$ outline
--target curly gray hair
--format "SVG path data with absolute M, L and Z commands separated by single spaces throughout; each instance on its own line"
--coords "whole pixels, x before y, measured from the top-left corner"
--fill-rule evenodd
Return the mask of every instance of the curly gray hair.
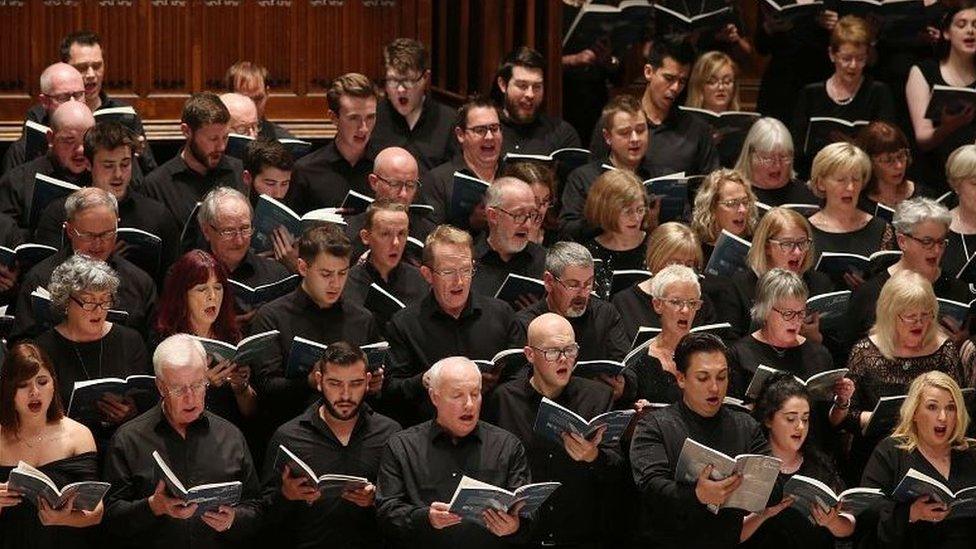
M 108 292 L 114 297 L 118 289 L 120 282 L 117 274 L 107 263 L 79 254 L 70 257 L 60 264 L 53 272 L 47 288 L 51 296 L 52 311 L 60 315 L 64 315 L 67 309 L 68 301 L 72 295 L 85 291 Z

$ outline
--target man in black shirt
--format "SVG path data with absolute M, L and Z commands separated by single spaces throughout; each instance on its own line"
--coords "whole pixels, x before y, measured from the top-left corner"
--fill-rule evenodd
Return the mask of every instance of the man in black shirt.
M 377 483 L 377 510 L 381 529 L 398 547 L 455 548 L 476 549 L 502 547 L 517 541 L 523 521 L 519 516 L 520 504 L 509 513 L 491 510 L 484 513 L 484 525 L 462 521 L 461 517 L 450 512 L 449 502 L 459 482 L 466 476 L 509 490 L 514 490 L 530 481 L 524 448 L 515 436 L 495 426 L 479 421 L 482 396 L 481 376 L 476 365 L 464 357 L 449 357 L 434 364 L 424 377 L 437 417 L 394 435 L 388 443 L 381 460 Z
M 251 61 L 239 61 L 228 69 L 225 75 L 225 86 L 228 91 L 241 94 L 251 99 L 256 107 L 259 120 L 259 136 L 266 139 L 294 138 L 294 136 L 278 124 L 270 121 L 266 118 L 266 107 L 269 95 L 269 89 L 267 83 L 269 74 L 267 69 L 263 66 Z
M 257 109 L 253 101 L 247 96 L 237 93 L 226 93 L 219 96 L 221 100 L 227 108 L 230 114 L 230 119 L 228 126 L 230 133 L 247 136 L 253 138 L 257 138 L 259 130 L 259 119 Z
M 578 349 L 572 327 L 565 318 L 552 313 L 546 313 L 531 322 L 524 351 L 533 370 L 497 388 L 489 398 L 485 412 L 485 420 L 515 434 L 526 448 L 533 482 L 559 481 L 562 485 L 539 510 L 532 534 L 532 545 L 586 547 L 601 547 L 601 485 L 616 475 L 622 460 L 618 443 L 603 440 L 604 428 L 589 440 L 575 433 L 563 433 L 563 444 L 556 444 L 534 433 L 534 425 L 542 397 L 550 399 L 588 420 L 611 409 L 613 398 L 607 385 L 572 375 Z
M 266 526 L 283 533 L 288 547 L 307 549 L 321 546 L 323 540 L 330 540 L 330 546 L 342 548 L 383 548 L 383 541 L 377 528 L 374 503 L 376 478 L 383 449 L 391 436 L 401 429 L 396 422 L 371 410 L 364 402 L 371 374 L 367 370 L 365 357 L 359 347 L 340 341 L 330 345 L 313 370 L 321 400 L 278 429 L 271 440 L 265 461 L 263 498 L 267 509 L 268 521 Z M 309 478 L 295 467 L 279 467 L 275 456 L 283 456 L 278 445 L 285 446 L 317 474 L 340 474 L 366 478 L 370 483 L 356 490 L 324 491 L 319 489 L 314 478 Z
M 299 159 L 295 164 L 287 200 L 290 207 L 300 214 L 319 208 L 340 206 L 349 189 L 368 196 L 372 194 L 366 179 L 372 171 L 374 158 L 370 145 L 370 139 L 376 120 L 377 96 L 371 81 L 366 76 L 356 73 L 348 73 L 335 79 L 326 94 L 330 117 L 336 125 L 336 135 L 331 143 Z
M 16 220 L 21 230 L 28 238 L 32 235 L 41 212 L 48 204 L 38 204 L 36 213 L 33 201 L 36 174 L 53 177 L 80 186 L 86 186 L 90 180 L 89 163 L 84 155 L 83 140 L 84 133 L 95 124 L 94 118 L 86 105 L 80 102 L 70 101 L 59 107 L 51 117 L 47 139 L 49 146 L 47 154 L 14 168 L 0 179 L 0 211 Z
M 372 172 L 366 178 L 376 200 L 386 199 L 401 203 L 408 208 L 409 224 L 409 235 L 422 243 L 435 226 L 430 218 L 431 208 L 423 204 L 413 204 L 421 185 L 418 179 L 418 163 L 408 151 L 399 147 L 390 147 L 382 150 L 376 156 Z M 365 250 L 365 243 L 359 238 L 365 222 L 365 213 L 346 217 L 346 233 L 353 244 L 353 256 L 359 258 Z M 410 259 L 419 263 L 419 256 Z
M 675 481 L 675 473 L 682 446 L 688 438 L 730 456 L 746 453 L 769 454 L 769 447 L 760 425 L 746 413 L 727 408 L 722 404 L 728 388 L 728 369 L 725 345 L 714 335 L 693 333 L 684 337 L 677 346 L 674 357 L 678 382 L 683 394 L 681 402 L 650 413 L 639 422 L 630 449 L 633 477 L 641 496 L 644 517 L 638 524 L 637 543 L 665 548 L 729 548 L 738 546 L 745 512 L 729 508 L 713 513 L 708 507 L 721 505 L 741 484 L 742 478 L 738 474 L 721 480 L 711 480 L 712 466 L 705 467 L 694 486 Z
M 386 408 L 403 425 L 414 425 L 432 417 L 433 412 L 421 376 L 435 362 L 448 356 L 466 356 L 477 359 L 490 359 L 499 351 L 514 347 L 517 335 L 513 311 L 509 305 L 497 299 L 472 293 L 470 289 L 474 267 L 470 234 L 448 225 L 441 225 L 427 239 L 421 273 L 431 287 L 430 293 L 419 302 L 394 314 L 386 328 L 390 349 L 389 375 L 382 396 L 383 405 L 397 407 L 396 411 Z M 484 385 L 487 391 L 494 385 L 498 375 L 486 373 Z
M 36 321 L 32 307 L 30 294 L 39 286 L 47 287 L 54 269 L 73 253 L 83 254 L 95 259 L 107 262 L 118 274 L 120 282 L 114 307 L 128 312 L 128 316 L 124 324 L 145 334 L 150 312 L 156 299 L 156 288 L 150 276 L 115 252 L 117 237 L 118 215 L 118 203 L 114 196 L 102 189 L 94 187 L 86 187 L 74 192 L 65 202 L 66 220 L 64 224 L 65 239 L 69 244 L 65 249 L 38 263 L 24 277 L 19 291 L 15 309 L 16 318 L 13 338 L 35 336 L 47 328 Z
M 217 95 L 210 92 L 193 93 L 183 106 L 180 128 L 186 142 L 175 157 L 165 163 L 146 177 L 144 193 L 163 203 L 179 227 L 194 226 L 190 216 L 198 202 L 211 190 L 219 186 L 228 186 L 243 191 L 241 161 L 225 156 L 230 114 Z
M 341 340 L 360 346 L 381 340 L 381 336 L 372 315 L 360 305 L 341 297 L 350 267 L 350 249 L 348 240 L 339 228 L 332 224 L 325 224 L 306 231 L 299 240 L 299 273 L 303 278 L 301 285 L 293 292 L 262 306 L 251 323 L 251 334 L 279 329 L 276 351 L 270 359 L 257 366 L 254 376 L 254 384 L 259 395 L 268 405 L 266 418 L 276 426 L 299 414 L 306 407 L 314 393 L 317 384 L 313 372 L 294 378 L 286 377 L 286 366 L 294 337 L 298 336 L 325 345 Z M 378 392 L 383 380 L 383 369 L 373 373 L 370 385 L 370 393 Z
M 667 39 L 654 41 L 644 72 L 647 83 L 640 102 L 651 126 L 650 146 L 647 155 L 647 163 L 655 173 L 665 175 L 682 171 L 688 176 L 707 174 L 719 167 L 719 157 L 713 145 L 710 127 L 704 122 L 677 109 L 675 102 L 686 86 L 690 70 L 695 58 L 694 50 L 685 42 L 677 42 Z M 603 137 L 601 128 L 597 125 L 590 141 L 590 149 L 595 157 L 606 157 L 608 147 Z
M 206 548 L 230 547 L 247 542 L 258 530 L 260 515 L 260 484 L 244 437 L 235 425 L 204 409 L 207 384 L 207 356 L 201 344 L 184 333 L 166 338 L 156 349 L 153 359 L 157 387 L 162 399 L 160 404 L 119 428 L 105 456 L 103 478 L 112 485 L 105 499 L 105 532 L 118 546 L 164 548 L 183 547 Z M 198 504 L 184 506 L 181 499 L 168 492 L 166 482 L 159 478 L 153 454 L 155 450 L 186 486 L 210 483 L 238 481 L 243 484 L 240 502 L 232 506 L 224 505 L 197 515 Z
M 422 171 L 426 172 L 441 164 L 450 160 L 457 148 L 453 135 L 455 111 L 427 94 L 430 84 L 429 54 L 421 42 L 407 38 L 398 38 L 385 47 L 383 53 L 385 72 L 384 84 L 387 100 L 381 100 L 377 108 L 377 120 L 372 139 L 377 149 L 398 146 L 405 148 L 415 157 Z
M 523 46 L 508 54 L 499 69 L 496 77 L 497 95 L 502 95 L 502 125 L 504 136 L 504 151 L 525 154 L 549 154 L 556 150 L 570 147 L 581 148 L 581 141 L 575 129 L 564 121 L 541 112 L 544 93 L 545 60 L 538 51 Z
M 503 177 L 494 181 L 486 192 L 485 199 L 488 234 L 478 240 L 475 246 L 475 258 L 478 268 L 472 283 L 472 291 L 480 294 L 494 296 L 510 273 L 537 279 L 541 278 L 545 265 L 545 251 L 542 246 L 528 239 L 533 224 L 538 222 L 540 214 L 535 203 L 535 195 L 527 183 L 513 177 Z

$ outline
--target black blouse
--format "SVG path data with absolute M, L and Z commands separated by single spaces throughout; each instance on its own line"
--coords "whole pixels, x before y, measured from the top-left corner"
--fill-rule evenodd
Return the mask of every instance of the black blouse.
M 936 147 L 931 151 L 927 155 L 935 166 L 940 167 L 944 166 L 951 152 L 963 145 L 973 143 L 976 139 L 976 123 L 972 123 L 959 129 L 948 136 Z M 949 85 L 942 76 L 939 59 L 927 59 L 916 65 L 931 90 L 934 85 Z M 944 187 L 944 170 L 934 170 L 932 175 L 939 179 L 935 181 L 929 181 L 933 186 Z M 933 126 L 937 128 L 940 124 L 940 117 L 932 120 Z M 963 87 L 976 88 L 976 81 Z
M 941 264 L 943 272 L 954 278 L 964 266 L 971 256 L 976 255 L 976 233 L 964 235 L 950 230 L 947 235 L 949 241 L 943 256 Z
M 819 254 L 825 252 L 834 252 L 851 253 L 866 256 L 881 250 L 891 250 L 896 249 L 895 233 L 890 224 L 878 217 L 872 217 L 862 228 L 852 231 L 843 233 L 825 232 L 812 224 L 814 247 Z M 841 278 L 831 277 L 836 290 L 844 290 L 849 289 Z M 818 255 L 814 265 L 820 260 Z
M 665 370 L 659 359 L 644 352 L 639 361 L 628 369 L 627 381 L 632 382 L 635 388 L 633 400 L 644 399 L 652 403 L 661 404 L 672 404 L 682 399 L 681 390 L 677 383 L 676 377 L 670 372 Z
M 730 376 L 729 393 L 735 397 L 742 398 L 756 370 L 760 364 L 790 373 L 802 379 L 833 368 L 833 362 L 829 351 L 821 344 L 809 339 L 795 347 L 779 348 L 760 341 L 751 334 L 744 337 L 731 346 L 728 353 Z
M 583 244 L 591 253 L 595 261 L 595 290 L 602 299 L 609 299 L 613 271 L 637 269 L 645 269 L 645 259 L 648 236 L 646 234 L 644 239 L 634 248 L 622 251 L 610 250 L 598 242 L 595 237 L 589 239 Z
M 633 341 L 637 334 L 640 327 L 661 327 L 660 317 L 654 309 L 652 303 L 653 297 L 636 284 L 617 293 L 611 298 L 611 302 L 620 314 L 628 340 Z M 701 298 L 703 302 L 701 307 L 697 312 L 691 326 L 705 325 L 717 322 L 715 308 L 708 296 L 703 293 Z

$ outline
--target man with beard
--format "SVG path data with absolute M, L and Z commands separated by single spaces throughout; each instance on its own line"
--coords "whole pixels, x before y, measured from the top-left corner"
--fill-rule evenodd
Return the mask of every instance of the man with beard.
M 457 148 L 452 133 L 455 114 L 453 109 L 441 103 L 428 94 L 431 80 L 431 72 L 429 68 L 429 55 L 423 44 L 416 40 L 407 38 L 398 38 L 384 48 L 383 55 L 385 71 L 384 85 L 387 100 L 381 100 L 377 109 L 377 120 L 373 138 L 376 148 L 398 146 L 407 149 L 416 159 L 422 172 L 426 172 L 449 160 Z
M 274 540 L 299 549 L 319 547 L 328 539 L 330 546 L 340 548 L 378 548 L 384 546 L 376 522 L 374 499 L 376 478 L 383 449 L 391 436 L 401 429 L 397 422 L 371 410 L 364 401 L 371 376 L 367 369 L 365 356 L 359 348 L 342 340 L 330 345 L 313 370 L 321 400 L 307 408 L 304 413 L 279 427 L 271 439 L 265 461 L 263 498 L 267 511 L 267 525 L 283 536 Z M 278 445 L 285 447 L 301 459 L 317 474 L 342 474 L 366 478 L 370 482 L 360 489 L 323 492 L 298 469 L 277 467 L 276 457 L 283 455 Z
M 522 154 L 548 154 L 558 149 L 570 147 L 581 148 L 581 141 L 575 129 L 564 121 L 541 112 L 544 95 L 544 82 L 545 60 L 538 51 L 523 46 L 508 54 L 498 71 L 496 79 L 497 93 L 502 98 L 502 125 L 504 137 L 504 152 L 516 152 Z
M 516 322 L 520 331 L 520 344 L 525 344 L 529 326 L 535 318 L 547 313 L 555 313 L 567 319 L 572 327 L 579 350 L 579 360 L 595 360 L 604 359 L 622 361 L 630 347 L 622 321 L 613 305 L 592 295 L 594 280 L 594 263 L 591 253 L 581 244 L 563 241 L 555 243 L 548 251 L 545 258 L 545 272 L 542 277 L 546 290 L 545 298 L 516 313 Z M 615 401 L 622 397 L 625 385 L 623 376 L 610 376 L 602 373 L 599 379 L 613 388 Z
M 147 176 L 145 182 L 145 194 L 163 203 L 179 227 L 186 227 L 194 208 L 210 190 L 219 186 L 229 186 L 243 192 L 242 174 L 243 168 L 239 160 L 225 156 L 230 114 L 217 95 L 211 92 L 193 93 L 183 106 L 180 128 L 186 142 L 177 155 Z
M 528 184 L 513 177 L 502 177 L 493 182 L 486 192 L 485 198 L 488 234 L 480 238 L 474 248 L 474 258 L 478 266 L 472 284 L 472 290 L 477 293 L 493 296 L 502 285 L 509 273 L 539 279 L 545 267 L 545 251 L 542 246 L 529 240 L 530 231 L 534 223 L 538 223 L 540 215 L 536 207 L 534 193 Z M 527 302 L 523 300 L 519 305 L 523 305 Z

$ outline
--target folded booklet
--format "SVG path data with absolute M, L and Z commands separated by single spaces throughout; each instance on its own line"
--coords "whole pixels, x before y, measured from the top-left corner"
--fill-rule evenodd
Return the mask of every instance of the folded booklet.
M 742 483 L 726 500 L 721 506 L 711 508 L 716 514 L 720 508 L 735 508 L 757 513 L 765 508 L 780 471 L 781 460 L 770 456 L 754 454 L 743 454 L 733 458 L 721 452 L 701 444 L 687 437 L 679 456 L 674 479 L 683 484 L 696 484 L 699 476 L 704 468 L 709 465 L 713 466 L 711 480 L 721 480 L 737 473 L 742 476 Z
M 788 496 L 794 499 L 791 507 L 807 517 L 810 522 L 816 524 L 815 519 L 811 510 L 815 506 L 825 512 L 839 504 L 841 511 L 856 516 L 886 497 L 880 489 L 874 488 L 854 487 L 837 494 L 826 484 L 816 479 L 801 475 L 794 475 L 786 483 L 784 487 L 784 496 Z
M 183 504 L 187 506 L 195 504 L 198 506 L 194 516 L 201 515 L 208 510 L 216 509 L 221 506 L 233 506 L 238 504 L 242 494 L 243 486 L 240 481 L 221 482 L 198 485 L 187 489 L 158 452 L 154 450 L 152 456 L 155 462 L 155 470 L 156 480 L 163 480 L 170 497 L 182 500 Z
M 329 474 L 317 475 L 308 464 L 283 445 L 279 445 L 275 461 L 274 468 L 279 474 L 283 474 L 286 464 L 290 470 L 291 477 L 304 477 L 310 485 L 317 486 L 320 492 L 328 496 L 341 496 L 342 492 L 362 489 L 369 485 L 369 480 L 363 477 L 338 474 Z
M 194 336 L 203 346 L 206 352 L 217 361 L 229 360 L 240 365 L 256 366 L 272 355 L 276 350 L 276 342 L 280 332 L 276 330 L 271 330 L 249 336 L 243 339 L 236 345 L 222 341 Z
M 147 411 L 159 401 L 159 393 L 155 383 L 155 376 L 139 374 L 129 376 L 125 379 L 112 377 L 78 381 L 74 383 L 67 411 L 67 416 L 88 426 L 99 425 L 103 417 L 96 403 L 104 398 L 132 399 L 139 413 Z
M 969 486 L 954 492 L 947 486 L 941 482 L 911 467 L 891 494 L 892 499 L 899 502 L 909 504 L 921 497 L 927 496 L 931 500 L 937 501 L 945 504 L 949 510 L 949 518 L 976 518 L 976 486 Z
M 617 442 L 631 423 L 637 412 L 633 409 L 609 411 L 598 415 L 588 421 L 573 411 L 543 396 L 540 404 L 533 428 L 534 433 L 561 446 L 563 433 L 575 433 L 587 439 L 591 439 L 600 428 L 607 427 L 601 442 Z
M 492 509 L 507 513 L 519 502 L 525 502 L 519 512 L 519 516 L 527 516 L 536 511 L 551 494 L 562 485 L 558 482 L 546 482 L 526 485 L 511 491 L 465 476 L 463 476 L 449 503 L 449 512 L 460 516 L 464 519 L 476 522 L 484 526 L 483 512 Z
M 804 379 L 793 376 L 798 382 L 806 387 L 812 398 L 819 400 L 828 400 L 832 398 L 835 383 L 846 376 L 849 370 L 845 367 L 821 372 Z M 767 380 L 775 374 L 787 373 L 761 364 L 757 367 L 744 395 L 753 400 L 757 398 Z
M 110 487 L 110 483 L 90 481 L 70 483 L 59 489 L 52 479 L 40 470 L 20 460 L 17 466 L 11 471 L 7 480 L 7 489 L 20 493 L 24 501 L 36 504 L 40 497 L 53 509 L 62 509 L 69 499 L 74 496 L 73 510 L 94 511 Z

